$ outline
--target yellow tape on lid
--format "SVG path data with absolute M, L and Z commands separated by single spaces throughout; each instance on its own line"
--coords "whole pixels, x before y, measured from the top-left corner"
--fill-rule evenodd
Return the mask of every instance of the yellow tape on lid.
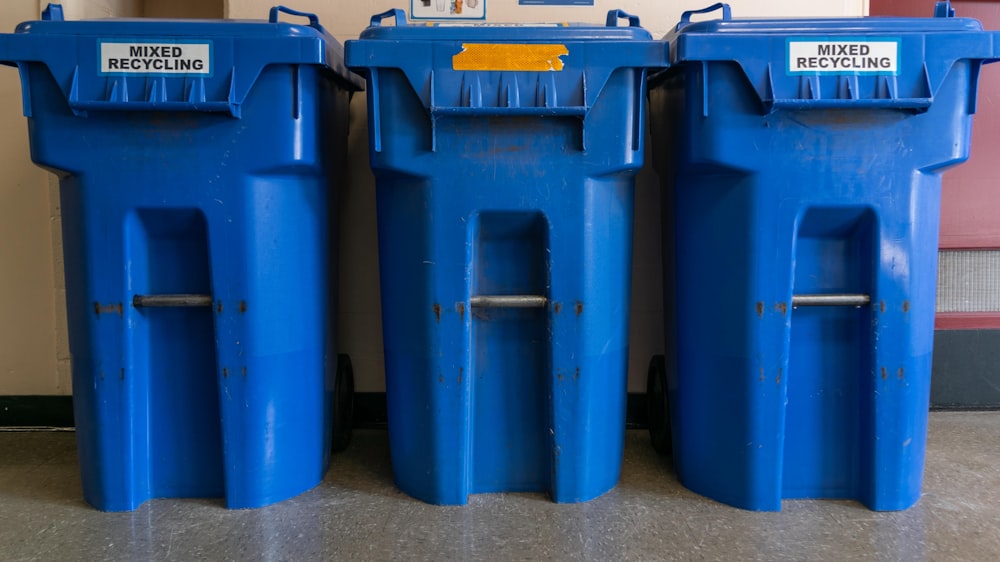
M 453 56 L 453 70 L 478 71 L 563 71 L 564 64 L 560 57 L 569 54 L 567 46 L 560 44 L 479 44 L 468 43 L 463 45 L 463 51 Z

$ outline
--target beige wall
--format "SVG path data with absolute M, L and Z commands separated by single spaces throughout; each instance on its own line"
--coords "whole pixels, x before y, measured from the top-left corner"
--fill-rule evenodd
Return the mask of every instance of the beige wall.
M 141 16 L 152 18 L 187 18 L 218 19 L 224 17 L 224 2 L 220 0 L 145 0 L 143 3 Z
M 676 23 L 684 10 L 699 9 L 713 4 L 714 0 L 595 0 L 595 7 L 539 6 L 519 6 L 517 0 L 487 0 L 487 20 L 495 22 L 535 22 L 554 21 L 603 22 L 608 10 L 619 8 L 639 16 L 643 26 L 657 37 L 662 36 Z M 336 37 L 342 40 L 354 38 L 367 26 L 371 15 L 393 8 L 409 8 L 409 0 L 297 0 L 291 4 L 297 9 L 314 12 L 320 16 L 320 21 Z M 815 16 L 860 15 L 867 12 L 868 1 L 862 0 L 730 0 L 734 17 L 765 16 L 789 16 L 800 17 Z M 228 0 L 228 18 L 264 18 L 270 6 L 274 5 L 275 0 Z
M 70 385 L 59 223 L 58 193 L 53 177 L 29 163 L 25 120 L 21 113 L 20 90 L 16 70 L 0 66 L 0 273 L 0 395 L 70 394 Z M 368 168 L 364 96 L 356 96 L 352 106 L 349 181 L 342 194 L 341 295 L 339 313 L 341 349 L 351 355 L 356 370 L 358 392 L 384 390 L 375 217 L 374 182 Z M 646 168 L 637 180 L 629 391 L 643 390 L 646 365 L 651 354 L 662 351 L 662 342 L 659 249 L 658 189 L 655 175 Z M 682 10 L 704 7 L 710 0 L 596 0 L 594 7 L 520 7 L 515 0 L 487 0 L 489 21 L 568 21 L 601 22 L 609 8 L 620 8 L 640 16 L 644 26 L 656 36 L 664 34 L 677 20 Z M 68 19 L 115 16 L 264 18 L 276 0 L 62 0 Z M 356 37 L 368 23 L 369 15 L 394 7 L 407 7 L 409 0 L 287 0 L 296 9 L 316 12 L 327 29 L 342 41 Z M 778 1 L 732 0 L 734 16 L 771 16 L 860 15 L 867 12 L 867 0 Z M 18 22 L 37 18 L 42 0 L 0 0 L 0 31 L 10 32 Z
M 60 377 L 56 340 L 56 289 L 53 256 L 53 223 L 47 173 L 30 164 L 25 120 L 22 115 L 21 92 L 16 69 L 0 65 L 0 394 L 69 393 L 68 379 Z M 0 9 L 0 29 L 11 30 L 21 20 L 37 17 L 38 0 L 7 0 Z

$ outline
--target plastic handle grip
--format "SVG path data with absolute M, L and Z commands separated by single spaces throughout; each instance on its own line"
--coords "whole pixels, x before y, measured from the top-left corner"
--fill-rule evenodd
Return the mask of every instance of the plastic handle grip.
M 42 13 L 40 18 L 44 21 L 64 21 L 64 14 L 62 5 L 57 3 L 49 3 Z
M 950 0 L 946 0 L 942 1 L 935 2 L 934 18 L 946 18 L 955 16 L 955 12 L 954 8 L 950 5 Z
M 707 7 L 696 10 L 689 10 L 682 13 L 680 21 L 677 25 L 677 30 L 690 23 L 690 19 L 692 15 L 697 14 L 709 13 L 721 9 L 723 13 L 722 16 L 723 21 L 728 21 L 732 19 L 730 4 L 720 2 Z
M 390 17 L 394 17 L 396 27 L 397 26 L 402 26 L 407 25 L 407 23 L 405 12 L 401 9 L 391 9 L 372 16 L 370 20 L 370 27 L 380 27 L 383 19 Z
M 279 13 L 284 13 L 289 15 L 305 17 L 309 19 L 309 26 L 319 30 L 324 30 L 320 24 L 317 14 L 297 10 L 281 5 L 270 8 L 268 22 L 271 23 L 278 23 Z
M 640 27 L 640 22 L 639 17 L 628 13 L 620 9 L 615 10 L 609 10 L 606 21 L 606 27 L 617 27 L 618 19 L 627 19 L 630 27 Z

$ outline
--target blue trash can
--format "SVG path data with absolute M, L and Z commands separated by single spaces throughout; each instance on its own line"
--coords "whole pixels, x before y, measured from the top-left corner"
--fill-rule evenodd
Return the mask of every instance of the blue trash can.
M 333 190 L 345 156 L 349 96 L 363 84 L 343 67 L 341 48 L 310 15 L 310 26 L 278 23 L 279 8 L 272 9 L 269 22 L 129 20 L 63 21 L 61 8 L 51 5 L 41 20 L 21 24 L 14 34 L 0 35 L 0 59 L 20 70 L 33 161 L 59 175 L 75 414 L 84 498 L 100 510 L 130 510 L 152 497 L 224 497 L 230 508 L 258 507 L 299 494 L 320 482 L 328 464 L 332 430 L 336 356 L 330 319 L 328 220 Z
M 532 26 L 524 27 L 407 25 L 401 9 L 374 16 L 359 40 L 346 42 L 347 65 L 367 74 L 370 157 L 376 178 L 389 437 L 396 483 L 405 493 L 434 504 L 465 504 L 470 493 L 546 490 L 557 503 L 589 500 L 612 488 L 618 480 L 623 447 L 634 174 L 642 165 L 646 68 L 666 65 L 665 44 L 653 41 L 634 16 L 612 11 L 607 26 Z M 394 14 L 397 25 L 383 28 L 379 21 Z M 616 27 L 619 16 L 630 19 L 630 27 Z
M 723 503 L 754 510 L 780 510 L 782 498 L 851 498 L 877 510 L 906 509 L 919 499 L 925 450 L 933 336 L 941 171 L 967 159 L 980 65 L 995 60 L 997 33 L 984 32 L 976 20 L 955 18 L 947 3 L 939 3 L 935 19 L 735 20 L 723 3 L 701 11 L 724 10 L 722 20 L 689 23 L 690 11 L 666 40 L 671 44 L 672 68 L 651 79 L 651 113 L 655 160 L 663 181 L 665 253 L 677 253 L 664 268 L 675 276 L 676 288 L 665 295 L 676 314 L 676 358 L 652 367 L 650 389 L 668 388 L 675 468 L 684 486 Z

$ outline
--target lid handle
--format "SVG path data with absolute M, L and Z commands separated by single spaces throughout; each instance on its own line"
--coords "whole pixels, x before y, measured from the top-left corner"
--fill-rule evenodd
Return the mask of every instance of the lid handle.
M 720 2 L 707 7 L 696 10 L 689 10 L 682 13 L 680 21 L 675 28 L 679 30 L 686 25 L 690 24 L 690 19 L 693 14 L 698 14 L 709 13 L 720 9 L 723 11 L 722 18 L 723 21 L 728 21 L 732 19 L 730 6 L 726 3 Z
M 64 21 L 63 5 L 56 3 L 49 3 L 42 13 L 41 17 L 43 21 Z
M 628 13 L 620 9 L 610 10 L 607 15 L 606 27 L 617 27 L 618 19 L 627 19 L 630 27 L 640 27 L 640 22 L 639 17 Z
M 297 10 L 281 5 L 270 8 L 268 22 L 271 23 L 278 23 L 279 12 L 295 16 L 300 16 L 308 18 L 309 22 L 309 26 L 325 32 L 319 21 L 317 14 Z
M 390 17 L 394 17 L 396 26 L 405 26 L 407 23 L 405 12 L 401 9 L 390 9 L 386 11 L 372 16 L 370 20 L 370 27 L 377 27 L 381 26 L 381 21 L 386 18 Z
M 950 0 L 945 0 L 943 1 L 939 1 L 935 3 L 934 17 L 939 18 L 947 18 L 955 16 L 955 12 L 954 8 L 950 5 Z

